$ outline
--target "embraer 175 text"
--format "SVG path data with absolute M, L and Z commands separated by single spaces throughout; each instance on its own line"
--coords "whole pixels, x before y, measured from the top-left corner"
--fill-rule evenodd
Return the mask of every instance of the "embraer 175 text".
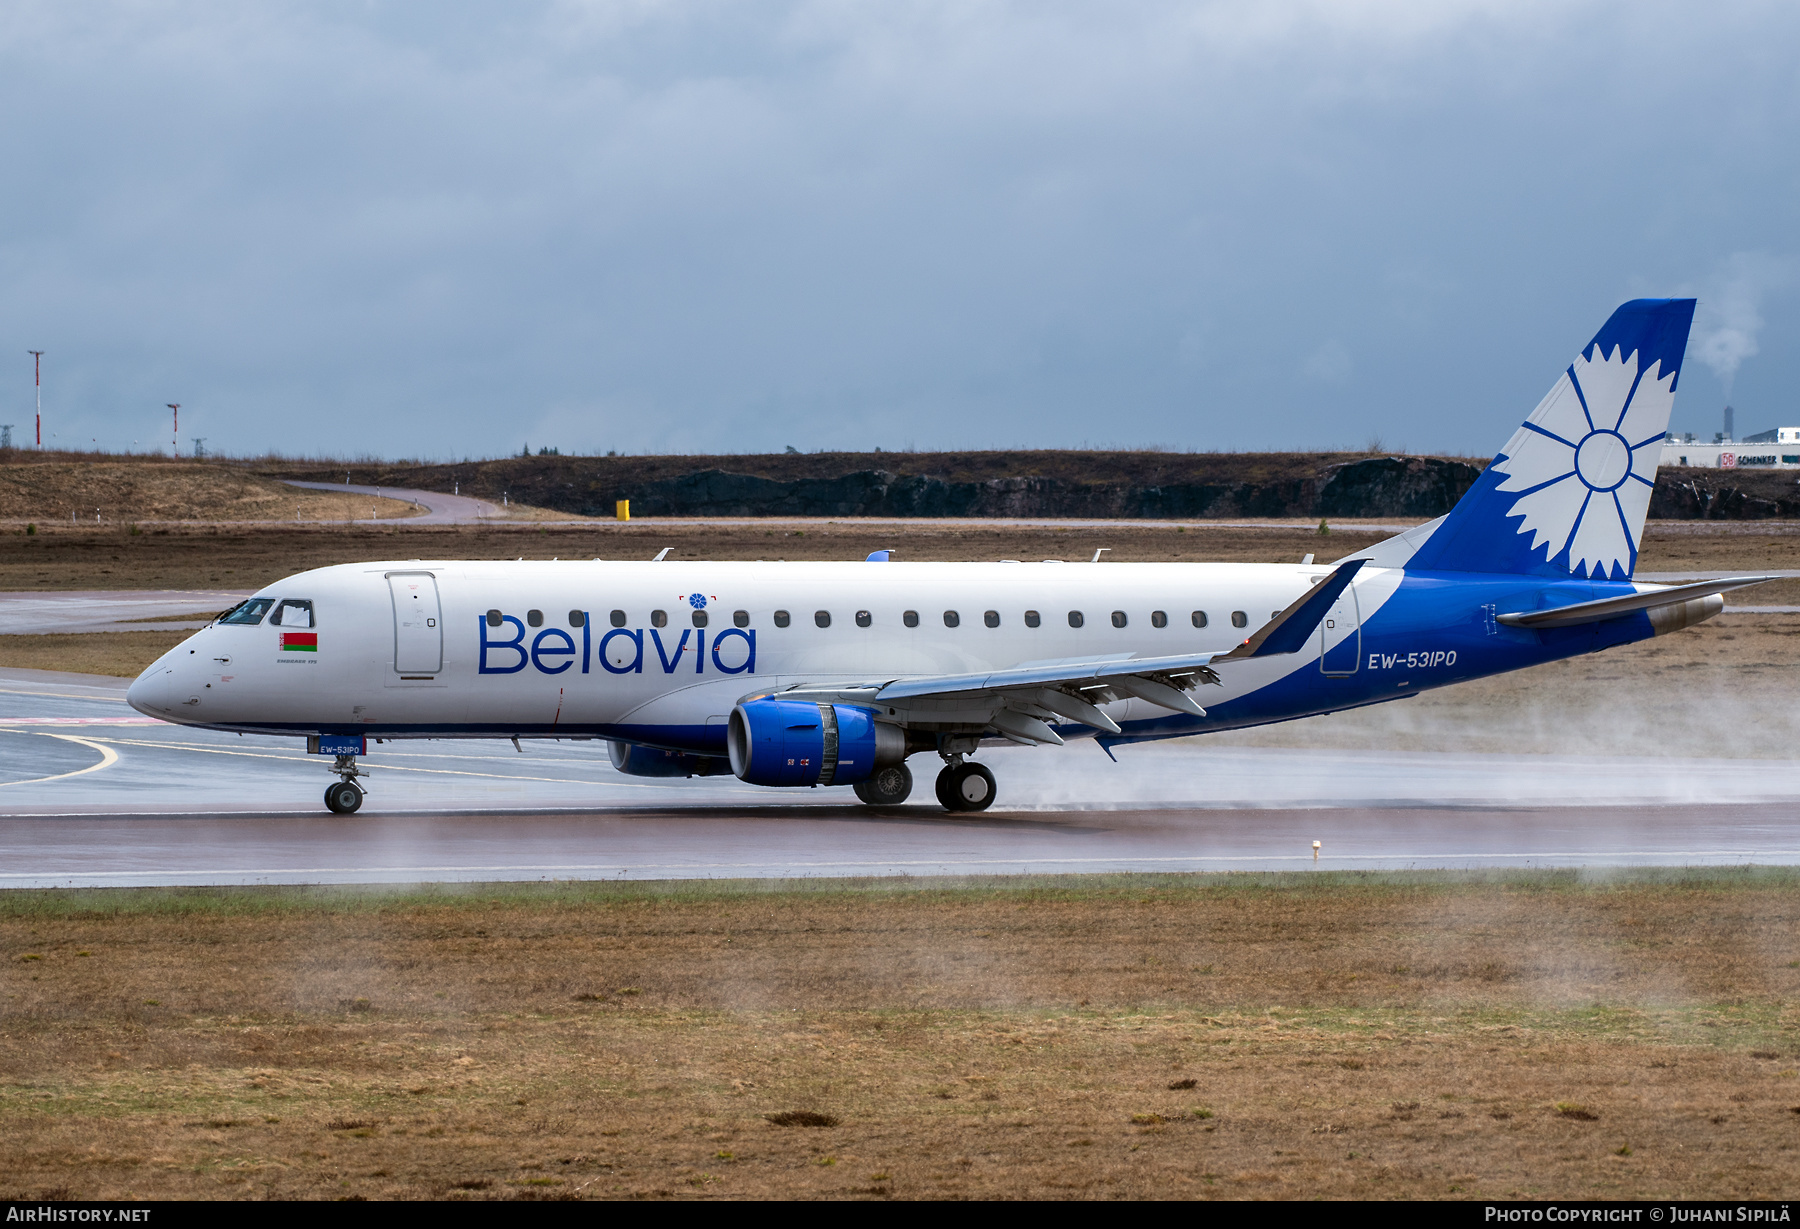
M 130 704 L 151 717 L 217 730 L 307 736 L 311 751 L 336 755 L 326 806 L 343 814 L 362 804 L 357 758 L 370 738 L 607 739 L 618 770 L 647 777 L 725 774 L 765 786 L 851 786 L 867 804 L 899 804 L 912 790 L 909 755 L 938 755 L 937 797 L 950 811 L 984 810 L 997 793 L 993 773 L 970 756 L 1000 740 L 1039 747 L 1090 736 L 1106 747 L 1265 724 L 1399 699 L 1427 689 L 1614 647 L 1687 627 L 1722 610 L 1722 593 L 1765 576 L 1665 587 L 1631 581 L 1695 301 L 1637 300 L 1618 308 L 1451 513 L 1334 564 L 998 563 L 388 562 L 323 567 L 273 584 L 160 658 L 129 689 Z

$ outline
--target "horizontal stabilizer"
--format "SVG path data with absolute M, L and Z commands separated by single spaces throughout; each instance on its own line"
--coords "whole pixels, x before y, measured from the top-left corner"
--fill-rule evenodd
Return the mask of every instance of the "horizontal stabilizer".
M 1635 594 L 1586 602 L 1545 610 L 1504 614 L 1498 616 L 1496 621 L 1504 625 L 1531 628 L 1565 627 L 1597 622 L 1635 612 L 1697 599 L 1777 579 L 1771 576 L 1756 576 L 1724 579 L 1642 591 Z
M 1236 649 L 1221 657 L 1220 661 L 1293 653 L 1306 646 L 1328 612 L 1367 561 L 1359 557 L 1341 564 L 1322 582 L 1303 595 Z

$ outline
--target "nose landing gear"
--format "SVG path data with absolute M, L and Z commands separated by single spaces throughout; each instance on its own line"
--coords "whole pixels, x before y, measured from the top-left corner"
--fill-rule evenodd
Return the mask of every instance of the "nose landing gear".
M 327 788 L 324 795 L 325 806 L 334 814 L 351 814 L 360 809 L 365 793 L 355 780 L 360 776 L 355 755 L 339 753 L 336 757 L 332 771 L 340 775 L 342 779 Z

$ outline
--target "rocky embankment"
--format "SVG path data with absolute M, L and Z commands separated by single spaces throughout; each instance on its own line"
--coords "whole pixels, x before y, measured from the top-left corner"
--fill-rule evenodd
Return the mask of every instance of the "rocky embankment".
M 1012 453 L 893 453 L 691 457 L 519 457 L 445 465 L 284 466 L 279 475 L 448 491 L 587 516 L 611 516 L 617 500 L 630 500 L 633 516 L 736 517 L 1226 518 L 1359 517 L 1426 519 L 1448 511 L 1479 475 L 1485 463 L 1456 458 L 1343 454 L 1186 454 L 1041 451 Z M 1671 470 L 1661 473 L 1649 513 L 1655 518 L 1740 520 L 1800 517 L 1800 488 L 1788 471 Z
M 1648 514 L 1653 518 L 1677 520 L 1758 520 L 1800 517 L 1800 475 L 1791 470 L 1751 470 L 1677 469 L 1660 471 Z
M 1448 510 L 1479 474 L 1481 467 L 1464 460 L 1424 457 L 1359 457 L 1340 454 L 1148 454 L 1058 453 L 931 455 L 876 453 L 763 457 L 627 458 L 525 457 L 456 465 L 342 467 L 317 473 L 284 470 L 281 476 L 343 481 L 461 492 L 583 515 L 611 516 L 616 500 L 629 499 L 634 516 L 976 517 L 1173 518 L 1360 516 L 1427 518 Z
M 1194 481 L 1140 485 L 1122 482 L 1079 482 L 1053 477 L 1026 475 L 961 482 L 873 469 L 829 478 L 784 481 L 712 469 L 644 485 L 631 496 L 633 511 L 648 515 L 757 516 L 1042 517 L 1148 518 L 1364 516 L 1431 517 L 1447 510 L 1480 473 L 1472 464 L 1427 458 L 1380 458 L 1331 466 L 1315 475 L 1267 482 Z

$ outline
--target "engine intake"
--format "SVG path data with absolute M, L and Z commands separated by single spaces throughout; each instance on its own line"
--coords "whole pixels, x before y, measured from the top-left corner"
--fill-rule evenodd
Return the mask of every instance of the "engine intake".
M 682 777 L 724 775 L 730 771 L 730 763 L 721 757 L 701 755 L 660 749 L 619 741 L 609 741 L 610 759 L 615 769 L 624 774 L 643 777 Z
M 730 715 L 727 742 L 732 772 L 748 783 L 771 786 L 847 785 L 865 780 L 882 768 L 905 761 L 906 736 L 898 726 L 876 721 L 873 711 L 850 706 L 766 697 L 739 703 Z

